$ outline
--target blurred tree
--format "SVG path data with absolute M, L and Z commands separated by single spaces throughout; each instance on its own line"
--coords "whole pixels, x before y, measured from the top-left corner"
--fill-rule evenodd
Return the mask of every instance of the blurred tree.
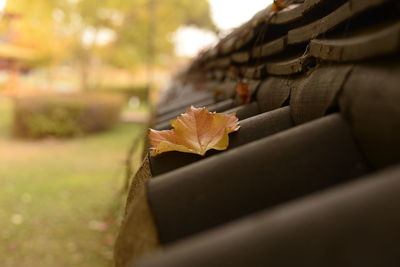
M 210 9 L 207 0 L 69 0 L 13 0 L 8 2 L 6 8 L 7 12 L 15 12 L 23 16 L 16 32 L 20 34 L 14 38 L 16 42 L 35 48 L 42 56 L 38 64 L 60 63 L 69 60 L 80 63 L 82 80 L 82 87 L 88 87 L 88 70 L 94 60 L 101 61 L 106 64 L 130 69 L 143 64 L 148 60 L 149 49 L 149 36 L 152 36 L 155 63 L 161 64 L 172 54 L 173 48 L 171 34 L 182 25 L 191 25 L 215 31 L 216 29 L 210 17 Z M 154 1 L 154 12 L 148 12 L 149 1 Z
M 148 21 L 153 20 L 156 25 L 156 32 L 153 33 L 156 53 L 156 62 L 162 62 L 163 55 L 170 54 L 173 48 L 170 35 L 182 25 L 192 25 L 212 30 L 217 30 L 210 19 L 208 1 L 176 0 L 155 0 L 155 17 L 149 18 L 146 8 L 148 0 L 140 0 L 130 1 L 118 0 L 123 5 L 122 9 L 127 11 L 122 18 L 122 23 L 116 27 L 117 35 L 117 40 L 113 43 L 112 50 L 114 51 L 113 62 L 117 64 L 125 67 L 130 65 L 130 57 L 134 59 L 138 62 L 143 62 L 146 58 L 146 53 L 142 53 L 148 50 L 148 40 L 145 35 L 148 34 L 151 23 Z
M 18 45 L 33 48 L 40 56 L 34 64 L 47 64 L 55 58 L 61 59 L 66 54 L 64 52 L 65 44 L 63 36 L 55 31 L 55 26 L 52 20 L 52 12 L 56 6 L 56 1 L 37 0 L 35 1 L 19 1 L 8 1 L 8 5 L 7 10 L 10 14 L 20 17 L 15 21 L 13 21 L 6 25 L 6 29 L 2 29 L 3 33 L 2 35 L 5 41 Z

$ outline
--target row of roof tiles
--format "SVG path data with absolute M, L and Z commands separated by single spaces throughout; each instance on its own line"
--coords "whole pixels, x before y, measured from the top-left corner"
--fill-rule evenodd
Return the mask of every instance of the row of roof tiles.
M 169 152 L 156 157 L 147 157 L 132 183 L 126 209 L 126 214 L 116 245 L 116 262 L 118 267 L 199 266 L 398 266 L 398 246 L 400 214 L 397 207 L 400 200 L 400 169 L 400 119 L 399 4 L 395 1 L 376 0 L 370 1 L 352 1 L 304 0 L 272 16 L 270 7 L 262 11 L 250 21 L 222 40 L 220 44 L 200 56 L 180 79 L 181 87 L 171 88 L 183 96 L 160 107 L 155 127 L 159 129 L 169 129 L 169 122 L 191 105 L 206 106 L 212 111 L 227 112 L 236 111 L 241 121 L 241 131 L 231 134 L 230 148 L 223 152 L 210 151 L 203 157 L 175 152 Z M 272 43 L 277 46 L 275 57 L 263 55 L 257 66 L 249 66 L 254 63 L 255 40 L 263 40 L 259 47 L 268 47 Z M 246 82 L 252 96 L 250 104 L 241 105 L 234 90 L 239 82 Z M 248 62 L 235 62 L 235 51 L 249 54 Z M 228 57 L 229 63 L 209 67 L 214 62 Z M 302 44 L 298 46 L 291 42 L 289 36 L 297 36 Z M 273 33 L 268 37 L 259 38 L 265 27 Z M 293 60 L 281 61 L 300 51 L 302 56 Z M 274 72 L 267 65 L 277 61 Z M 249 71 L 262 65 L 263 71 Z

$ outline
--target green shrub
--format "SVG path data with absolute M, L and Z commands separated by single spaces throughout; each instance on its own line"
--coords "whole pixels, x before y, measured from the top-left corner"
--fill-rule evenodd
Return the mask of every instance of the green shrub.
M 37 138 L 49 136 L 62 137 L 72 137 L 79 136 L 108 129 L 114 125 L 118 120 L 123 101 L 117 96 L 85 94 L 75 94 L 73 95 L 39 95 L 19 98 L 15 100 L 14 132 L 16 136 Z

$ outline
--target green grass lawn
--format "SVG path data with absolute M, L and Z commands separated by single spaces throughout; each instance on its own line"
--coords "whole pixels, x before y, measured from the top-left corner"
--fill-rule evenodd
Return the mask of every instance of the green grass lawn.
M 0 258 L 2 267 L 48 267 L 79 266 L 92 267 L 113 266 L 112 259 L 113 242 L 116 235 L 118 222 L 115 216 L 120 210 L 123 197 L 119 193 L 123 185 L 124 173 L 124 161 L 129 144 L 135 136 L 143 132 L 143 124 L 121 124 L 107 132 L 72 140 L 62 140 L 48 139 L 40 141 L 15 140 L 10 137 L 11 105 L 8 101 L 0 99 Z
M 0 140 L 2 140 L 10 135 L 11 131 L 12 117 L 12 102 L 7 98 L 1 97 L 0 95 Z

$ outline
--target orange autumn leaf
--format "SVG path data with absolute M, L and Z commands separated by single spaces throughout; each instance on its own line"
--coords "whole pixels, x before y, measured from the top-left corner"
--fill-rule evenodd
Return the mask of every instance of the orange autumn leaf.
M 238 121 L 238 119 L 235 114 L 225 114 L 211 113 L 205 108 L 197 108 L 191 107 L 183 114 L 176 119 L 171 121 L 174 130 L 168 130 L 158 131 L 150 129 L 149 137 L 151 146 L 151 155 L 155 156 L 162 153 L 170 151 L 177 151 L 198 154 L 203 156 L 209 149 L 222 150 L 228 149 L 229 141 L 228 133 L 237 131 L 240 127 Z
M 274 12 L 277 12 L 285 8 L 286 8 L 293 3 L 297 2 L 295 1 L 297 0 L 274 0 L 273 7 L 274 8 L 272 8 Z
M 249 86 L 247 82 L 238 82 L 238 83 L 235 89 L 239 99 L 240 104 L 248 104 L 251 100 L 251 94 Z
M 277 2 L 274 2 L 272 10 L 274 11 L 272 12 L 277 12 L 287 7 L 287 5 Z

